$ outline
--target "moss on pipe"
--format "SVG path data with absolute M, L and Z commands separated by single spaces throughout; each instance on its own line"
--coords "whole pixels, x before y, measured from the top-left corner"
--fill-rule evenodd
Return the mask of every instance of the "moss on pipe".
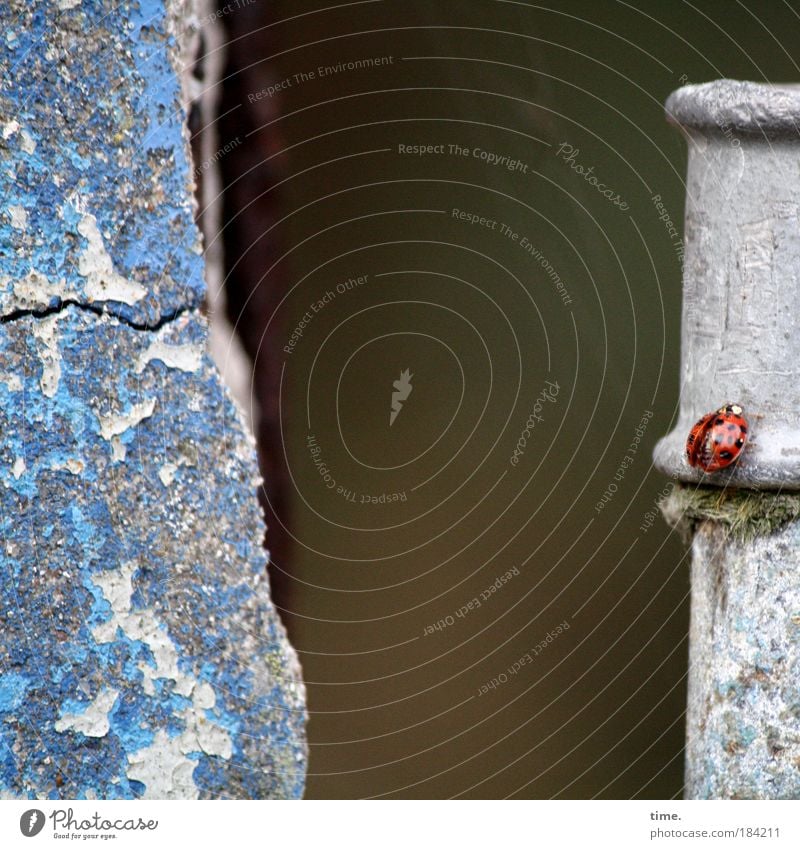
M 679 531 L 684 539 L 690 540 L 698 526 L 705 522 L 714 522 L 724 526 L 732 537 L 740 541 L 748 541 L 760 536 L 767 536 L 775 533 L 800 516 L 800 493 L 766 492 L 735 488 L 718 489 L 720 488 L 676 484 L 670 493 L 658 503 L 666 521 Z

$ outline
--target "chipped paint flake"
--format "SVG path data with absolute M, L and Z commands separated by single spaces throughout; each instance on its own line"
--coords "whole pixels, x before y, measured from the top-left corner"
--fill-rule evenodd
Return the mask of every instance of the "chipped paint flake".
M 61 285 L 57 286 L 37 270 L 32 269 L 26 276 L 16 281 L 13 287 L 13 302 L 3 308 L 6 309 L 35 309 L 44 307 L 49 305 L 56 294 L 62 301 L 78 299 L 78 293 Z
M 206 718 L 203 714 L 196 713 L 193 717 L 195 721 L 194 726 L 189 728 L 181 737 L 182 742 L 188 752 L 201 750 L 210 756 L 217 756 L 229 761 L 233 753 L 231 738 L 227 730 Z
M 56 721 L 54 727 L 57 732 L 72 731 L 82 733 L 87 737 L 100 738 L 105 736 L 110 728 L 108 713 L 113 707 L 119 695 L 118 691 L 110 688 L 102 689 L 93 701 L 89 702 L 85 711 L 75 714 L 65 714 Z
M 166 462 L 162 466 L 158 474 L 163 486 L 168 487 L 172 484 L 178 469 L 178 465 L 170 462 Z
M 174 690 L 180 695 L 189 697 L 195 686 L 194 679 L 182 673 L 178 667 L 178 654 L 167 632 L 158 622 L 152 610 L 146 609 L 131 611 L 132 577 L 137 568 L 136 563 L 129 563 L 94 577 L 94 581 L 102 590 L 114 613 L 112 618 L 95 629 L 94 635 L 98 642 L 109 642 L 114 640 L 118 626 L 130 639 L 144 642 L 152 653 L 156 666 L 155 671 L 144 662 L 140 667 L 146 679 L 172 679 L 175 683 Z
M 28 131 L 23 129 L 20 134 L 21 140 L 21 146 L 24 152 L 30 155 L 34 153 L 36 148 L 36 143 L 35 141 Z
M 176 461 L 166 461 L 162 466 L 158 474 L 161 481 L 165 487 L 169 487 L 173 482 L 176 476 L 178 469 L 185 466 L 191 467 L 196 465 L 196 453 L 191 446 L 181 448 L 180 455 Z
M 125 460 L 126 456 L 126 446 L 117 435 L 110 439 L 112 452 L 112 461 L 117 462 L 121 462 Z
M 33 333 L 38 343 L 37 347 L 42 366 L 42 373 L 40 379 L 40 386 L 43 393 L 46 397 L 51 398 L 55 396 L 58 389 L 61 374 L 60 357 L 58 345 L 57 323 L 60 315 L 56 314 L 36 322 L 33 327 Z
M 47 278 L 35 270 L 31 270 L 26 277 L 16 281 L 13 288 L 14 298 L 14 306 L 19 309 L 29 309 L 46 304 L 53 292 L 53 288 Z
M 26 470 L 26 465 L 25 461 L 23 457 L 18 457 L 15 461 L 12 467 L 12 473 L 14 477 L 18 480 Z
M 141 374 L 149 363 L 153 360 L 160 360 L 165 366 L 187 372 L 196 372 L 202 364 L 203 346 L 191 343 L 176 345 L 170 345 L 164 339 L 165 333 L 171 329 L 167 326 L 157 333 L 154 340 L 146 350 L 140 354 L 135 369 L 136 374 Z
M 85 293 L 90 302 L 97 301 L 115 301 L 131 305 L 135 304 L 146 295 L 146 289 L 140 284 L 117 273 L 113 266 L 113 262 L 98 227 L 96 217 L 91 214 L 84 214 L 78 226 L 78 232 L 87 239 L 88 245 L 79 258 L 78 273 L 87 278 Z
M 100 424 L 100 434 L 104 439 L 109 440 L 124 433 L 132 427 L 136 426 L 142 421 L 152 416 L 155 408 L 156 399 L 151 399 L 133 405 L 129 410 L 123 413 L 113 413 L 98 417 Z
M 180 738 L 170 738 L 159 728 L 151 745 L 128 756 L 129 764 L 127 771 L 128 778 L 143 783 L 146 789 L 143 798 L 164 800 L 179 799 L 198 799 L 199 789 L 194 782 L 193 775 L 196 763 L 188 758 L 182 750 Z
M 17 121 L 12 119 L 12 120 L 7 122 L 3 124 L 2 135 L 4 140 L 8 139 L 13 135 L 20 129 L 20 125 Z
M 126 563 L 118 568 L 94 575 L 93 581 L 102 591 L 113 612 L 111 618 L 94 629 L 93 634 L 99 643 L 113 642 L 119 628 L 129 639 L 142 642 L 149 648 L 155 662 L 155 668 L 143 661 L 139 666 L 143 676 L 143 688 L 150 696 L 156 693 L 154 681 L 161 679 L 173 680 L 175 693 L 191 699 L 191 704 L 176 714 L 186 723 L 183 732 L 175 738 L 167 738 L 160 729 L 151 745 L 129 756 L 128 777 L 146 784 L 145 798 L 184 798 L 198 791 L 191 776 L 196 762 L 186 758 L 187 754 L 202 751 L 209 755 L 230 759 L 233 753 L 233 744 L 228 730 L 209 719 L 206 713 L 216 705 L 216 696 L 210 684 L 180 670 L 178 652 L 167 631 L 158 621 L 150 608 L 132 609 L 133 577 L 138 568 L 137 563 Z
M 28 223 L 28 215 L 27 211 L 24 207 L 17 205 L 13 205 L 8 207 L 11 225 L 14 228 L 18 230 L 23 230 L 27 229 Z
M 60 471 L 65 470 L 76 476 L 82 474 L 85 468 L 85 463 L 78 459 L 74 458 L 70 458 L 65 461 L 53 463 L 49 468 L 53 471 Z

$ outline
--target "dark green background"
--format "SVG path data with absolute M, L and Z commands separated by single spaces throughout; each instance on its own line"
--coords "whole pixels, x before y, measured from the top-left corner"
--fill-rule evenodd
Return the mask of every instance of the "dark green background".
M 262 98 L 264 155 L 271 157 L 277 223 L 267 234 L 280 258 L 264 277 L 293 287 L 268 328 L 284 340 L 315 300 L 350 276 L 369 275 L 368 283 L 336 298 L 312 318 L 295 350 L 283 363 L 283 440 L 294 487 L 280 523 L 298 540 L 292 555 L 274 564 L 276 597 L 302 660 L 309 693 L 311 758 L 308 797 L 671 797 L 681 795 L 689 584 L 686 548 L 659 518 L 645 531 L 640 528 L 666 481 L 651 468 L 652 445 L 669 428 L 677 404 L 681 265 L 651 199 L 656 193 L 682 228 L 686 151 L 679 132 L 665 123 L 662 102 L 680 84 L 726 77 L 780 82 L 800 80 L 798 3 L 766 2 L 379 2 L 342 6 L 257 1 L 247 12 L 250 27 L 266 26 L 260 54 L 246 57 L 268 78 L 293 81 L 278 97 Z M 454 207 L 504 222 L 536 245 L 563 281 L 573 303 L 564 306 L 542 266 L 502 234 L 452 218 Z M 457 144 L 510 156 L 527 164 L 527 173 L 511 172 L 468 157 L 399 155 L 398 144 Z M 305 443 L 312 432 L 336 483 L 359 493 L 407 492 L 407 502 L 354 504 L 324 486 Z M 546 379 L 559 382 L 558 401 L 546 404 L 517 468 L 508 461 Z M 479 697 L 479 687 L 501 673 L 566 619 L 571 626 L 505 684 Z M 627 211 L 612 204 L 555 154 L 562 142 L 580 150 L 577 160 L 628 202 Z M 394 63 L 297 83 L 292 75 L 326 65 L 390 54 Z M 480 607 L 438 633 L 424 634 L 514 567 L 520 572 Z M 387 424 L 393 382 L 408 367 L 414 388 L 393 426 Z M 653 413 L 632 463 L 618 482 L 613 479 L 647 410 Z M 612 481 L 620 488 L 599 513 L 595 506 Z

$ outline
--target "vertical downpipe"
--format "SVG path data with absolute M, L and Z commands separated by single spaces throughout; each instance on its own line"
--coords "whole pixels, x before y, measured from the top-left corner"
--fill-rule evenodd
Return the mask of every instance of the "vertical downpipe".
M 693 533 L 689 688 L 687 717 L 686 798 L 800 798 L 800 524 L 796 494 L 800 485 L 800 88 L 725 80 L 680 88 L 666 101 L 667 118 L 681 128 L 689 143 L 683 288 L 681 395 L 678 426 L 655 447 L 656 466 L 681 484 L 668 510 L 690 518 Z M 750 427 L 749 441 L 737 465 L 709 475 L 689 466 L 684 455 L 686 438 L 695 420 L 727 403 L 741 404 Z M 714 509 L 696 509 L 704 501 Z

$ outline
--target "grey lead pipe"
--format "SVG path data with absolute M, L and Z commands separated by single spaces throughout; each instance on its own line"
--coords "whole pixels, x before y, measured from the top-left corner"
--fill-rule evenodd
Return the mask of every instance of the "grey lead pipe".
M 723 80 L 679 89 L 667 101 L 667 117 L 683 130 L 689 142 L 686 215 L 680 414 L 676 428 L 655 447 L 656 466 L 681 484 L 664 506 L 667 518 L 688 524 L 693 536 L 689 687 L 687 717 L 686 796 L 690 798 L 800 798 L 800 524 L 797 520 L 800 484 L 800 334 L 796 325 L 800 286 L 800 88 Z M 741 404 L 749 424 L 749 440 L 737 464 L 707 475 L 687 463 L 684 445 L 695 420 L 727 403 Z

